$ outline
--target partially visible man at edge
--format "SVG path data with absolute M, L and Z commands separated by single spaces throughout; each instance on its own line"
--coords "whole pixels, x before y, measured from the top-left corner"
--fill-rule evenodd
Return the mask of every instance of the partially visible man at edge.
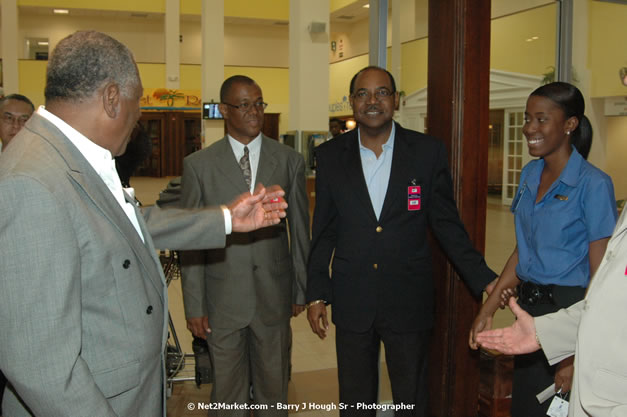
M 395 415 L 425 416 L 427 407 L 427 367 L 430 335 L 434 320 L 434 303 L 431 252 L 426 231 L 432 231 L 452 263 L 476 296 L 497 276 L 488 268 L 482 256 L 474 248 L 460 219 L 453 196 L 453 187 L 444 144 L 435 138 L 403 128 L 392 120 L 399 98 L 392 75 L 380 67 L 365 67 L 354 76 L 350 84 L 350 104 L 359 127 L 317 147 L 316 198 L 307 285 L 308 319 L 313 331 L 321 338 L 325 338 L 328 327 L 326 304 L 332 304 L 336 338 L 340 402 L 350 405 L 340 415 L 376 416 L 376 409 L 357 409 L 360 402 L 369 405 L 377 402 L 379 347 L 383 340 L 394 404 L 408 407 Z M 329 275 L 329 264 L 333 252 L 332 280 Z
M 11 94 L 0 99 L 0 152 L 7 147 L 9 143 L 24 125 L 31 116 L 34 111 L 34 106 L 30 99 L 23 95 L 19 94 Z M 0 415 L 2 415 L 2 398 L 7 381 L 3 373 L 0 370 Z
M 0 115 L 1 119 L 0 124 L 0 151 L 6 148 L 13 138 L 21 129 L 34 112 L 34 106 L 30 99 L 23 95 L 19 94 L 11 94 L 0 99 Z
M 167 334 L 167 289 L 155 248 L 194 249 L 224 246 L 226 235 L 233 231 L 246 231 L 279 223 L 287 203 L 272 201 L 284 194 L 281 189 L 271 192 L 261 188 L 253 195 L 241 196 L 228 206 L 191 210 L 150 208 L 140 213 L 132 198 L 124 193 L 112 158 L 123 153 L 140 114 L 141 81 L 132 54 L 124 45 L 104 33 L 79 31 L 59 42 L 48 63 L 45 94 L 47 106 L 39 108 L 5 153 L 0 154 L 0 243 L 4 250 L 0 262 L 0 315 L 3 327 L 0 337 L 0 365 L 10 382 L 4 396 L 5 415 L 13 417 L 32 416 L 103 416 L 150 417 L 165 416 L 163 355 Z

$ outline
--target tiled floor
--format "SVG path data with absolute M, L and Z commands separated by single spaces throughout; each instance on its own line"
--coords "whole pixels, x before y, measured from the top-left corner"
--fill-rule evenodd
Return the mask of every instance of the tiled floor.
M 334 332 L 332 327 L 326 340 L 321 340 L 310 331 L 305 315 L 301 315 L 292 320 L 293 334 L 292 379 L 289 386 L 289 404 L 310 403 L 320 407 L 330 404 L 337 404 L 338 398 Z M 512 216 L 508 209 L 500 204 L 500 199 L 490 197 L 488 201 L 487 222 L 486 258 L 489 265 L 499 274 L 515 246 L 515 240 Z M 198 409 L 198 404 L 209 403 L 210 385 L 202 385 L 198 390 L 193 382 L 177 382 L 173 384 L 172 394 L 167 403 L 168 417 L 191 416 L 206 416 L 208 411 Z M 169 288 L 170 311 L 184 352 L 191 352 L 191 337 L 185 326 L 180 285 L 180 281 L 173 281 Z M 132 179 L 131 183 L 135 188 L 138 199 L 146 205 L 152 204 L 157 198 L 159 191 L 165 188 L 170 178 L 148 178 L 138 177 Z M 385 362 L 381 364 L 381 377 L 380 400 L 384 402 L 392 400 Z M 319 416 L 332 417 L 338 415 L 338 410 L 313 410 L 300 408 L 299 417 Z M 514 319 L 508 310 L 498 312 L 495 318 L 495 327 L 500 327 L 510 324 Z M 182 373 L 192 376 L 192 368 L 190 364 Z

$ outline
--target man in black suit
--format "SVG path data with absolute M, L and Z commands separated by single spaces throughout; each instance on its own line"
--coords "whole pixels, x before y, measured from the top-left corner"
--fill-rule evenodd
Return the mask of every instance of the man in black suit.
M 317 147 L 316 202 L 313 223 L 313 237 L 308 268 L 307 298 L 308 319 L 313 331 L 322 339 L 329 328 L 325 304 L 332 304 L 336 338 L 340 401 L 348 406 L 343 415 L 375 415 L 376 409 L 364 410 L 362 404 L 370 405 L 377 402 L 379 345 L 384 344 L 394 403 L 406 407 L 400 414 L 426 416 L 427 399 L 427 360 L 434 310 L 431 252 L 426 231 L 431 230 L 452 262 L 474 294 L 478 295 L 496 276 L 473 246 L 459 216 L 453 196 L 452 182 L 444 144 L 435 138 L 403 128 L 392 120 L 399 98 L 392 75 L 379 67 L 366 67 L 353 76 L 350 87 L 350 101 L 358 128 Z M 334 250 L 331 280 L 329 276 L 329 264 Z

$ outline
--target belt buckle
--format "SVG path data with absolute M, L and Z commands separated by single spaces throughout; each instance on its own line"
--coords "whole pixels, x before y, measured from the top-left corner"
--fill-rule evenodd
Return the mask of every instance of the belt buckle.
M 544 294 L 543 293 L 539 286 L 529 281 L 526 281 L 521 284 L 521 295 L 525 304 L 532 306 L 538 303 L 539 300 L 541 300 Z

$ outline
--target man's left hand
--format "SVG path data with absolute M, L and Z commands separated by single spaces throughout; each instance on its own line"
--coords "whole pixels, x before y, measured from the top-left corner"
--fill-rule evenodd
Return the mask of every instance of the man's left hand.
M 247 232 L 259 229 L 265 227 L 278 224 L 286 215 L 287 204 L 283 198 L 285 192 L 277 185 L 266 188 L 262 185 L 258 184 L 255 190 L 254 194 L 246 193 L 242 194 L 228 206 L 232 217 L 232 228 L 233 232 Z

